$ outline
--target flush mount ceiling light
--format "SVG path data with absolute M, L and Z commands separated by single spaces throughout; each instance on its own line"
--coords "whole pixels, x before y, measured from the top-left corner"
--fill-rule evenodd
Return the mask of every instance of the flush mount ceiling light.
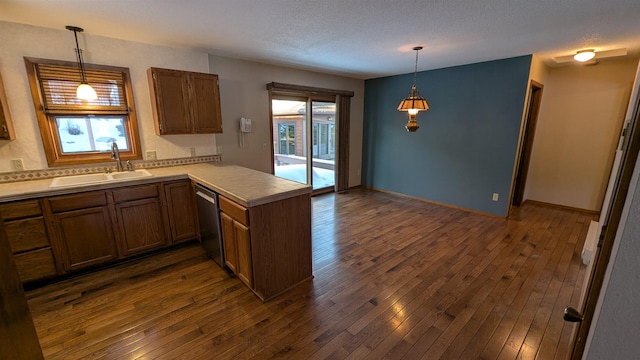
M 425 99 L 420 96 L 416 86 L 417 74 L 418 52 L 424 48 L 421 45 L 413 48 L 416 53 L 414 76 L 414 82 L 408 97 L 407 97 L 401 101 L 397 109 L 399 111 L 404 111 L 408 113 L 409 119 L 405 127 L 408 132 L 415 132 L 418 130 L 419 126 L 416 120 L 417 114 L 421 111 L 425 111 L 429 109 L 429 107 Z
M 595 56 L 595 52 L 592 48 L 587 50 L 581 50 L 576 53 L 573 57 L 573 59 L 579 62 L 585 62 L 590 60 L 594 58 Z
M 94 89 L 87 83 L 85 69 L 82 56 L 82 51 L 79 47 L 77 36 L 77 32 L 81 32 L 85 31 L 82 28 L 74 26 L 65 26 L 66 29 L 74 32 L 76 46 L 75 50 L 81 79 L 81 82 L 76 91 L 76 97 L 83 100 L 93 100 L 97 99 L 97 95 Z
M 555 57 L 553 59 L 557 64 L 574 63 L 577 61 L 581 63 L 586 63 L 590 64 L 594 63 L 598 60 L 616 57 L 625 56 L 627 55 L 627 49 L 623 48 L 618 49 L 599 51 L 592 49 L 579 50 L 574 54 Z

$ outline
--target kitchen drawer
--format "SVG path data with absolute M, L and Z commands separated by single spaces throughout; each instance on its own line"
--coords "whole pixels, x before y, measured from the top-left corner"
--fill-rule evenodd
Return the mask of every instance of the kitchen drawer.
M 28 201 L 20 201 L 16 202 L 4 203 L 0 204 L 0 213 L 5 221 L 16 219 L 36 216 L 40 216 L 42 213 L 40 205 L 38 200 L 30 200 Z
M 113 190 L 114 201 L 117 203 L 147 198 L 158 197 L 159 195 L 159 184 L 151 184 L 147 185 L 135 186 L 123 188 Z
M 107 205 L 106 193 L 103 191 L 97 191 L 95 192 L 89 192 L 67 195 L 53 197 L 48 199 L 52 212 L 56 213 L 74 210 L 103 206 Z
M 14 255 L 15 263 L 22 282 L 24 282 L 41 279 L 57 275 L 53 254 L 50 248 L 44 248 L 42 249 L 36 250 Z
M 244 207 L 222 196 L 219 196 L 219 202 L 220 210 L 224 212 L 230 216 L 230 217 L 248 227 L 248 210 Z
M 10 221 L 5 223 L 5 228 L 9 243 L 13 253 L 17 253 L 50 246 L 43 218 L 41 217 L 34 218 Z

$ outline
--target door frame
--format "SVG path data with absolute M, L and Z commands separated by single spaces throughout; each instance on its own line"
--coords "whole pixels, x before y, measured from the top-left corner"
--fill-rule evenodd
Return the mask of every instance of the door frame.
M 544 85 L 533 80 L 530 80 L 530 86 L 527 111 L 522 138 L 522 146 L 520 151 L 512 197 L 511 206 L 520 206 L 524 199 L 524 195 L 529 166 L 533 147 L 533 144 L 542 97 Z
M 271 173 L 275 174 L 274 161 L 273 117 L 272 104 L 272 100 L 281 96 L 305 97 L 314 100 L 321 101 L 330 97 L 336 102 L 336 147 L 335 184 L 333 188 L 329 188 L 329 191 L 333 191 L 340 192 L 348 189 L 349 175 L 349 139 L 350 117 L 350 100 L 354 95 L 354 91 L 338 90 L 274 82 L 266 84 L 266 87 L 269 92 L 269 116 L 271 147 Z M 309 109 L 311 105 L 309 101 L 308 105 Z M 311 151 L 310 147 L 306 150 Z

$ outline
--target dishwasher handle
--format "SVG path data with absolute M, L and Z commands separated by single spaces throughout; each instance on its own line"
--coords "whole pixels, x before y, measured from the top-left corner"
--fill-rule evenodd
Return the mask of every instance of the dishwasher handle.
M 200 191 L 196 191 L 196 195 L 199 196 L 209 202 L 213 204 L 216 204 L 216 200 L 212 197 L 207 194 L 204 193 Z

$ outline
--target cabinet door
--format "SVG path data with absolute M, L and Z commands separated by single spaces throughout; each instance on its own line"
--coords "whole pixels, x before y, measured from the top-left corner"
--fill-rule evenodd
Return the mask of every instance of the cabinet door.
M 237 276 L 246 284 L 251 288 L 253 287 L 252 260 L 251 253 L 250 235 L 249 229 L 245 226 L 236 221 L 233 222 L 236 242 L 237 256 Z
M 56 268 L 52 251 L 50 247 L 40 249 L 17 254 L 14 254 L 15 263 L 19 274 L 22 281 L 25 282 L 53 277 L 58 274 Z
M 11 140 L 15 139 L 15 134 L 11 117 L 8 105 L 1 76 L 0 77 L 0 140 Z
M 193 123 L 194 133 L 222 133 L 222 127 L 218 76 L 213 74 L 192 73 L 191 80 L 193 119 Z
M 120 236 L 120 242 L 123 254 L 128 255 L 164 246 L 166 242 L 166 236 L 163 224 L 160 200 L 156 197 L 121 203 L 116 205 L 116 214 L 119 226 Z
M 189 180 L 173 182 L 164 184 L 164 190 L 166 199 L 171 237 L 171 242 L 176 243 L 197 238 L 197 212 L 194 191 Z
M 49 235 L 38 199 L 8 203 L 0 204 L 0 212 L 5 220 L 5 227 L 7 236 L 21 280 L 25 282 L 47 278 L 57 275 L 57 270 L 50 243 Z
M 188 97 L 189 99 L 187 81 L 184 72 L 165 69 L 149 68 L 151 100 L 156 118 L 156 135 L 180 134 L 191 133 L 191 120 Z
M 235 234 L 234 224 L 234 220 L 228 215 L 223 212 L 220 212 L 220 216 L 225 260 L 225 265 L 233 272 L 237 274 L 238 265 L 237 267 L 238 260 L 237 251 L 237 242 Z
M 117 254 L 111 219 L 109 215 L 108 207 L 104 206 L 58 213 L 54 215 L 58 234 L 61 243 L 60 245 L 64 252 L 61 260 L 65 270 L 74 270 L 105 263 L 117 258 Z
M 42 216 L 36 217 L 5 222 L 6 230 L 13 253 L 23 252 L 50 246 L 49 239 Z

